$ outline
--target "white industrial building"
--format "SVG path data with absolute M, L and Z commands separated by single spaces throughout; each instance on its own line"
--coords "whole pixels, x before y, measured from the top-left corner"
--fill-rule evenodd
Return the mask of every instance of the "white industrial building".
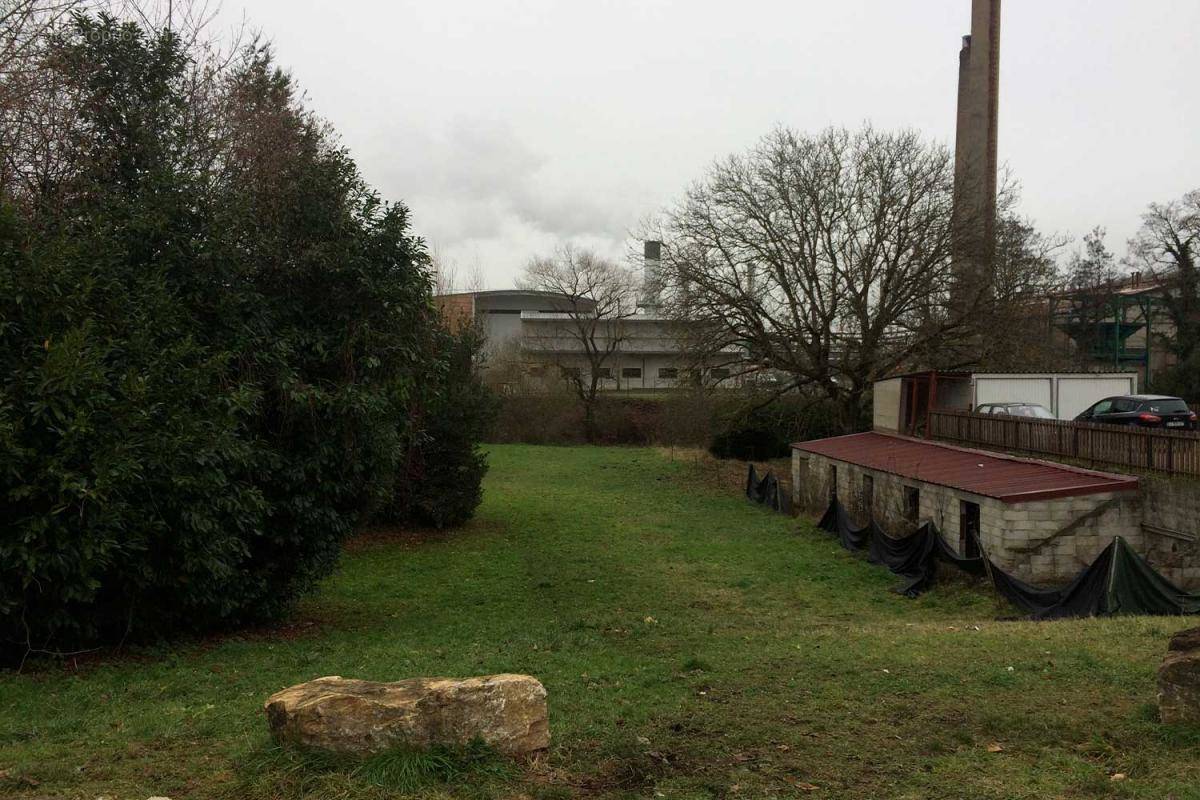
M 568 310 L 572 305 L 562 296 L 540 291 L 514 289 L 442 295 L 437 299 L 444 315 L 455 320 L 473 320 L 485 332 L 490 364 L 517 361 L 528 379 L 553 379 L 577 370 L 581 377 L 587 378 L 590 365 L 577 332 L 579 325 Z M 640 313 L 618 319 L 597 321 L 596 343 L 602 350 L 615 338 L 614 352 L 603 361 L 600 387 L 606 390 L 673 389 L 701 383 L 721 388 L 739 384 L 737 364 L 741 359 L 739 350 L 731 349 L 720 354 L 715 361 L 695 375 L 683 350 L 684 324 L 656 313 Z
M 468 322 L 479 325 L 485 335 L 489 364 L 518 368 L 521 382 L 551 381 L 576 376 L 590 381 L 590 363 L 580 336 L 579 315 L 585 316 L 595 307 L 587 298 L 570 298 L 550 292 L 521 289 L 444 294 L 436 298 L 439 308 L 452 325 Z M 606 390 L 664 390 L 698 385 L 725 388 L 741 385 L 743 351 L 732 347 L 715 354 L 708 363 L 697 368 L 685 350 L 687 323 L 660 314 L 655 290 L 661 243 L 645 242 L 646 281 L 636 313 L 617 318 L 594 320 L 594 344 L 601 351 L 612 349 L 600 368 L 600 388 Z

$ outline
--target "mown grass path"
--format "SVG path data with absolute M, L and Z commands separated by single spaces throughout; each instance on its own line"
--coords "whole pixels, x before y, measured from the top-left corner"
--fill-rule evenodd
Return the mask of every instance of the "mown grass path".
M 548 755 L 523 770 L 421 788 L 418 797 L 923 798 L 1200 797 L 1200 730 L 1166 729 L 1154 720 L 1154 672 L 1170 632 L 1200 620 L 1144 618 L 1039 624 L 995 621 L 1001 610 L 985 590 L 952 580 L 915 602 L 893 595 L 893 577 L 842 550 L 806 523 L 771 514 L 693 478 L 694 467 L 651 450 L 493 447 L 485 500 L 476 521 L 465 530 L 427 538 L 375 535 L 358 542 L 318 596 L 303 605 L 297 625 L 278 631 L 150 650 L 73 669 L 42 665 L 29 675 L 0 674 L 0 793 L 20 797 L 274 797 L 367 798 L 397 796 L 359 776 L 314 769 L 270 748 L 260 708 L 267 694 L 298 681 L 331 674 L 387 680 L 411 676 L 525 672 L 539 677 L 549 689 L 554 746 Z

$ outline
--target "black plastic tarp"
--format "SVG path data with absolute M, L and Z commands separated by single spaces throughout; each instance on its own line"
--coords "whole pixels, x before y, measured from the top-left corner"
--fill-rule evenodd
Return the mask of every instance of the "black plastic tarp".
M 748 470 L 745 492 L 747 498 L 754 502 L 765 506 L 781 513 L 791 513 L 791 499 L 790 492 L 782 488 L 776 476 L 770 471 L 760 479 L 755 466 L 751 464 Z
M 1126 614 L 1175 615 L 1200 613 L 1200 595 L 1184 592 L 1155 570 L 1119 536 L 1065 587 L 1050 589 L 1034 586 L 1012 576 L 985 557 L 962 558 L 946 542 L 932 522 L 925 523 L 911 537 L 891 538 L 873 521 L 861 528 L 854 525 L 843 505 L 834 497 L 819 524 L 820 529 L 837 535 L 844 548 L 857 551 L 867 550 L 869 562 L 886 566 L 907 582 L 896 590 L 912 598 L 929 589 L 935 581 L 938 562 L 949 563 L 975 576 L 988 575 L 998 593 L 1036 619 L 1052 619 Z
M 925 523 L 910 536 L 899 538 L 888 536 L 873 520 L 863 527 L 856 527 L 845 508 L 835 497 L 819 523 L 821 529 L 837 535 L 843 547 L 853 551 L 866 550 L 869 562 L 887 567 L 907 581 L 895 590 L 907 596 L 914 597 L 929 589 L 935 581 L 938 561 L 948 563 L 974 575 L 984 576 L 986 569 L 982 558 L 962 558 L 948 546 L 932 522 Z
M 1128 614 L 1167 615 L 1200 614 L 1200 596 L 1182 591 L 1154 569 L 1122 537 L 1116 537 L 1102 552 L 1065 587 L 1058 589 L 1047 589 L 1029 585 L 990 564 L 992 581 L 997 591 L 1015 605 L 1039 619 L 1050 619 Z

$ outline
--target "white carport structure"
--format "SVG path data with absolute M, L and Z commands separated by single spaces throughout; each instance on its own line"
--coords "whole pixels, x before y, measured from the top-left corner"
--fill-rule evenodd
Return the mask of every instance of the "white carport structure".
M 970 411 L 985 403 L 1015 402 L 1034 403 L 1044 406 L 1059 419 L 1070 420 L 1099 400 L 1113 396 L 1137 393 L 1137 372 L 1064 372 L 992 373 L 961 371 L 929 371 L 894 376 L 876 383 L 874 387 L 874 429 L 884 431 L 914 433 L 923 426 L 928 412 L 937 409 Z

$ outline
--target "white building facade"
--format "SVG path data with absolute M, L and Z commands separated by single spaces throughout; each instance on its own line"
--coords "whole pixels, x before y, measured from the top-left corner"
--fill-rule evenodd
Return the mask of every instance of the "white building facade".
M 590 383 L 591 363 L 581 336 L 581 323 L 572 315 L 587 310 L 585 305 L 575 312 L 567 298 L 547 292 L 514 289 L 444 295 L 436 298 L 444 316 L 458 325 L 470 320 L 485 333 L 489 365 L 519 368 L 527 382 L 550 381 L 578 377 Z M 610 350 L 598 372 L 601 390 L 669 390 L 701 385 L 725 388 L 739 386 L 745 362 L 740 350 L 731 347 L 715 355 L 708 363 L 697 367 L 685 351 L 686 324 L 652 312 L 592 322 L 589 345 L 601 351 Z

